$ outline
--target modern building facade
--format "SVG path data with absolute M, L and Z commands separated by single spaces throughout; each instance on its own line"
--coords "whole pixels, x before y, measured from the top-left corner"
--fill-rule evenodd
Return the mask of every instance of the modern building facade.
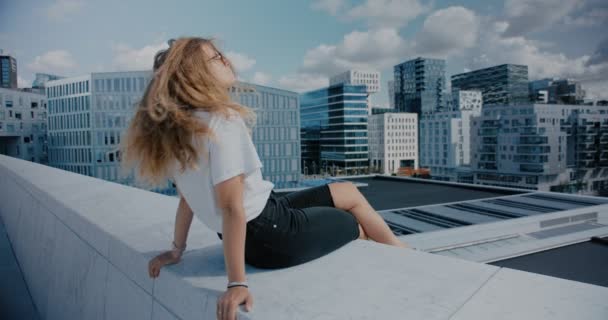
M 0 88 L 0 154 L 44 164 L 48 164 L 47 149 L 47 101 L 44 95 L 13 89 Z
M 389 104 L 389 108 L 395 109 L 395 81 L 393 80 L 389 80 L 387 86 L 388 86 Z
M 530 102 L 528 83 L 528 67 L 524 65 L 504 64 L 488 68 L 481 69 L 459 74 L 452 75 L 451 80 L 452 89 L 469 90 L 480 90 L 482 93 L 484 105 L 498 104 L 502 105 L 525 104 Z
M 301 177 L 301 166 L 300 121 L 299 98 L 298 93 L 290 91 L 248 83 L 241 82 L 230 89 L 234 99 L 256 111 L 257 121 L 252 131 L 252 138 L 263 164 L 262 173 L 264 179 L 272 181 L 277 189 L 296 187 Z
M 473 120 L 472 133 L 473 158 L 471 162 L 475 183 L 547 191 L 574 192 L 593 194 L 608 187 L 608 110 L 602 107 L 592 106 L 545 104 L 528 104 L 519 106 L 505 105 L 484 106 L 481 116 Z
M 472 183 L 473 179 L 470 168 L 471 144 L 471 118 L 480 116 L 482 108 L 482 95 L 480 91 L 455 90 L 451 94 L 450 110 L 423 115 L 420 121 L 420 166 L 429 169 L 432 179 L 447 181 L 452 181 Z
M 15 58 L 9 55 L 5 55 L 1 49 L 0 52 L 0 88 L 18 89 L 17 74 L 17 62 Z
M 385 112 L 370 116 L 368 129 L 370 152 L 370 166 L 373 172 L 385 174 L 390 174 L 397 173 L 398 169 L 402 167 L 410 167 L 414 169 L 418 169 L 418 117 L 417 113 L 403 113 Z
M 122 135 L 134 113 L 135 105 L 139 102 L 152 75 L 152 71 L 132 71 L 130 72 L 114 72 L 92 73 L 87 75 L 47 81 L 45 85 L 49 106 L 49 153 L 51 166 L 65 170 L 127 185 L 134 185 L 133 175 L 125 177 L 121 175 L 119 162 L 120 156 L 118 149 Z M 167 181 L 167 187 L 152 191 L 168 193 L 171 187 Z
M 531 81 L 529 83 L 529 89 L 532 101 L 539 103 L 560 104 L 567 104 L 576 105 L 583 104 L 585 99 L 585 92 L 579 82 L 571 79 L 566 79 L 548 78 L 539 80 Z
M 353 70 L 349 70 L 340 74 L 330 77 L 329 86 L 340 84 L 357 85 L 365 85 L 368 96 L 367 105 L 368 103 L 368 114 L 371 114 L 372 102 L 372 98 L 373 94 L 380 91 L 380 72 L 374 71 Z
M 307 92 L 300 95 L 300 101 L 302 172 L 306 175 L 315 173 L 354 173 L 369 169 L 368 131 L 368 119 L 367 88 L 363 85 L 349 85 L 341 83 L 330 87 Z
M 439 110 L 443 108 L 443 96 L 445 89 L 445 60 L 419 57 L 394 66 L 394 85 L 396 110 L 403 112 L 413 112 L 419 114 L 431 113 Z

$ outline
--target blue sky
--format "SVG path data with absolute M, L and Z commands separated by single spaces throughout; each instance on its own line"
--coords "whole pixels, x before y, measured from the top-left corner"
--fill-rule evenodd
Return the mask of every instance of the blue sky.
M 445 58 L 447 62 L 447 76 L 469 70 L 505 63 L 528 64 L 531 80 L 546 77 L 568 77 L 581 80 L 590 97 L 608 98 L 608 38 L 603 31 L 608 25 L 608 2 L 601 0 L 576 0 L 438 1 L 400 0 L 247 1 L 226 0 L 222 1 L 60 0 L 30 0 L 14 1 L 0 0 L 0 48 L 18 58 L 19 82 L 21 86 L 30 85 L 36 71 L 72 76 L 101 71 L 142 70 L 151 68 L 154 52 L 165 47 L 167 38 L 192 35 L 217 38 L 222 49 L 236 65 L 241 80 L 302 92 L 327 85 L 329 76 L 351 68 L 381 71 L 382 89 L 373 99 L 375 104 L 386 105 L 388 100 L 386 82 L 392 78 L 392 68 L 395 64 L 420 56 Z

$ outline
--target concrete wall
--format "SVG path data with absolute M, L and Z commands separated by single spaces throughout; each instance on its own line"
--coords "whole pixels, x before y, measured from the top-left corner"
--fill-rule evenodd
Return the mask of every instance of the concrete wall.
M 147 265 L 150 258 L 170 247 L 178 199 L 92 178 L 5 156 L 0 155 L 0 213 L 37 309 L 44 319 L 215 319 L 216 299 L 225 291 L 227 281 L 222 246 L 216 234 L 195 219 L 189 233 L 188 248 L 179 264 L 164 268 L 157 279 L 148 278 Z M 246 271 L 254 301 L 251 313 L 239 311 L 238 319 L 559 319 L 608 319 L 608 307 L 605 302 L 608 295 L 608 288 L 534 274 L 408 249 L 403 249 L 370 241 L 356 240 L 327 255 L 296 267 L 271 270 L 259 269 L 246 265 Z

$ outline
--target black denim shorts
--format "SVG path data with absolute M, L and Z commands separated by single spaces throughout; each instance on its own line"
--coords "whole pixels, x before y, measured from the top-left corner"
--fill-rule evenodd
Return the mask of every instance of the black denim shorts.
M 273 190 L 261 214 L 247 223 L 245 253 L 245 260 L 248 264 L 260 268 L 279 268 L 292 266 L 307 262 L 327 254 L 358 238 L 359 234 L 358 222 L 354 216 L 349 212 L 335 207 L 328 184 L 326 184 L 278 196 Z M 221 234 L 217 233 L 221 240 Z

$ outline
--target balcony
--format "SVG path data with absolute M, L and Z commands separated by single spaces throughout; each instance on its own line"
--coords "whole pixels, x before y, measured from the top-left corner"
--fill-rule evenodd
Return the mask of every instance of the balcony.
M 546 154 L 550 153 L 551 149 L 550 146 L 517 146 L 517 153 L 522 154 Z
M 519 163 L 540 164 L 547 163 L 548 161 L 548 155 L 515 155 L 512 162 Z
M 548 142 L 548 137 L 546 136 L 520 136 L 519 141 L 519 145 L 534 145 L 547 144 Z
M 492 153 L 492 154 L 496 153 L 496 145 L 484 145 L 480 147 L 479 146 L 478 151 L 480 153 Z
M 482 143 L 486 145 L 496 145 L 497 143 L 497 138 L 495 137 L 483 137 L 482 139 Z
M 496 136 L 498 132 L 498 129 L 492 128 L 483 128 L 479 130 L 478 135 L 481 136 Z
M 539 164 L 520 164 L 520 171 L 523 172 L 538 173 L 542 173 L 549 169 L 547 165 Z
M 500 127 L 500 120 L 483 120 L 481 123 L 481 127 L 484 128 L 495 128 Z
M 523 127 L 519 129 L 520 135 L 534 135 L 532 136 L 538 135 L 538 131 L 536 127 Z

